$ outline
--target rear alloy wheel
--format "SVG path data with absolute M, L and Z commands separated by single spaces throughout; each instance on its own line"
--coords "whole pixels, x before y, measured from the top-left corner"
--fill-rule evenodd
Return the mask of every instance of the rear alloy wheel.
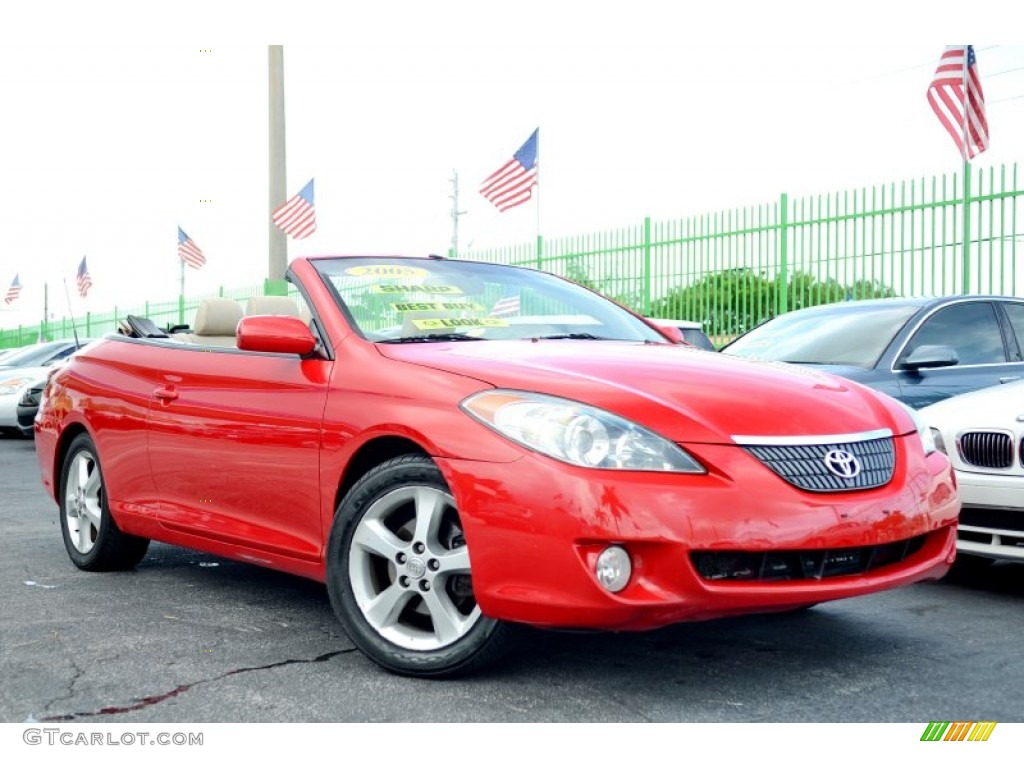
M 328 545 L 327 581 L 332 605 L 354 643 L 377 664 L 391 671 L 418 677 L 449 677 L 474 671 L 496 659 L 507 646 L 510 627 L 482 615 L 473 593 L 470 558 L 456 504 L 438 468 L 427 456 L 407 455 L 382 463 L 358 481 L 340 504 Z
M 65 459 L 61 474 L 60 519 L 65 547 L 72 561 L 81 569 L 89 571 L 130 570 L 145 556 L 150 540 L 126 534 L 120 531 L 108 510 L 102 473 L 93 441 L 86 433 L 74 438 Z

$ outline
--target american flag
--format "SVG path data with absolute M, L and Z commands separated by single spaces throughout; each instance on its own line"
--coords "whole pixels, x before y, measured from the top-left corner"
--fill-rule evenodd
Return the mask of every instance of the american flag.
M 19 296 L 22 287 L 19 281 L 18 275 L 16 274 L 6 294 L 5 303 L 9 305 L 13 303 Z
M 274 211 L 272 216 L 274 224 L 295 239 L 302 239 L 314 233 L 316 229 L 316 219 L 314 199 L 314 179 L 311 179 L 296 195 L 285 202 Z
M 484 180 L 479 192 L 502 212 L 532 199 L 532 188 L 537 184 L 539 127 L 519 149 L 512 158 Z
M 516 315 L 520 313 L 521 307 L 520 295 L 517 293 L 511 293 L 499 299 L 493 306 L 489 314 L 490 317 L 500 317 Z
M 77 275 L 77 286 L 79 294 L 82 298 L 86 298 L 88 291 L 92 286 L 91 277 L 86 264 L 86 257 L 84 256 L 78 268 Z
M 977 67 L 973 45 L 961 46 L 948 46 L 942 55 L 927 95 L 928 101 L 939 120 L 950 135 L 965 161 L 988 149 L 989 140 L 983 92 Z
M 200 268 L 206 263 L 206 259 L 200 248 L 196 244 L 179 226 L 178 229 L 178 254 L 180 259 L 187 265 L 196 269 Z

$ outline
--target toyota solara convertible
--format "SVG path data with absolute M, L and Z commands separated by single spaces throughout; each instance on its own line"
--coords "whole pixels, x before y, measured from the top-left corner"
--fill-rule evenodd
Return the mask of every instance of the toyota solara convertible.
M 949 463 L 913 412 L 887 396 L 825 373 L 729 357 L 679 344 L 640 317 L 572 282 L 535 270 L 435 258 L 297 258 L 289 267 L 290 296 L 203 302 L 191 328 L 168 334 L 145 319 L 129 316 L 120 331 L 80 351 L 49 379 L 36 420 L 36 443 L 43 484 L 57 502 L 65 546 L 76 567 L 91 571 L 132 569 L 154 539 L 322 581 L 345 631 L 366 655 L 387 670 L 425 678 L 465 674 L 499 658 L 518 626 L 639 631 L 673 623 L 759 612 L 782 612 L 943 576 L 954 559 L 959 500 Z

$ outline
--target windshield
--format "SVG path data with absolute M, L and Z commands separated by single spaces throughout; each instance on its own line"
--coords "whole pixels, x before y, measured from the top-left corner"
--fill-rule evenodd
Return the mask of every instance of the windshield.
M 385 343 L 510 339 L 604 339 L 668 343 L 664 337 L 615 303 L 570 282 L 544 272 L 485 263 L 437 259 L 363 257 L 313 260 L 320 274 L 334 288 L 343 308 L 359 331 L 368 340 Z
M 1 365 L 13 367 L 30 367 L 43 364 L 66 346 L 67 342 L 46 342 L 30 346 L 9 355 L 0 360 Z M 72 347 L 69 352 L 73 351 Z
M 723 349 L 724 353 L 750 359 L 794 363 L 846 365 L 872 369 L 899 331 L 918 310 L 917 306 L 889 306 L 844 304 L 806 311 L 797 311 L 779 316 L 745 334 Z

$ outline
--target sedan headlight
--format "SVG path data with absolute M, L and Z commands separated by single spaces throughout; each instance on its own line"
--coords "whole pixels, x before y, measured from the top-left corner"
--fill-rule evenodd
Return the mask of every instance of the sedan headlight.
M 461 407 L 472 416 L 504 436 L 532 450 L 573 465 L 590 468 L 697 473 L 707 472 L 700 464 L 678 446 L 644 427 L 603 410 L 561 398 L 533 393 L 502 390 L 493 390 L 471 396 L 462 402 Z
M 24 386 L 34 379 L 22 376 L 0 380 L 0 395 L 9 395 L 15 393 Z
M 918 411 L 902 402 L 898 401 L 902 405 L 909 414 L 914 423 L 917 432 L 920 438 L 926 456 L 937 451 L 937 447 L 933 432 Z

